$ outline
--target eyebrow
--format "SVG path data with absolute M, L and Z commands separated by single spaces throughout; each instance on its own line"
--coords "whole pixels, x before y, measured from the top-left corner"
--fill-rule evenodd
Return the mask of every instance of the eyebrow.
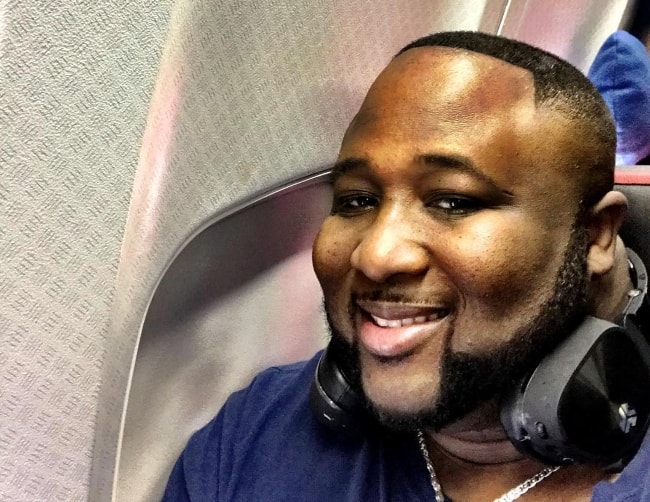
M 511 192 L 502 189 L 498 185 L 491 177 L 486 174 L 470 159 L 462 155 L 448 154 L 434 154 L 427 153 L 417 155 L 414 160 L 419 163 L 438 169 L 459 171 L 464 172 L 479 179 L 489 185 L 494 189 L 508 196 L 512 196 Z M 371 162 L 364 158 L 357 157 L 353 157 L 336 162 L 332 168 L 332 182 L 342 175 L 353 170 L 361 168 L 371 168 Z
M 478 178 L 482 181 L 490 185 L 495 189 L 501 191 L 496 182 L 484 172 L 469 158 L 461 155 L 447 154 L 423 154 L 416 156 L 416 161 L 435 168 L 446 170 L 457 170 Z
M 361 158 L 354 157 L 338 161 L 332 166 L 331 173 L 332 180 L 335 180 L 342 175 L 352 170 L 359 168 L 370 168 L 370 162 L 365 159 Z

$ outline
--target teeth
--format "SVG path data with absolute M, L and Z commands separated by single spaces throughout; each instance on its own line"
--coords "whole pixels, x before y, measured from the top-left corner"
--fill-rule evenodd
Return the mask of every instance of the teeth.
M 432 314 L 428 316 L 417 316 L 413 318 L 395 319 L 384 319 L 372 314 L 370 314 L 373 320 L 377 325 L 381 327 L 394 328 L 416 324 L 422 324 L 422 323 L 434 321 L 442 317 L 444 317 L 444 313 L 438 312 L 439 313 Z

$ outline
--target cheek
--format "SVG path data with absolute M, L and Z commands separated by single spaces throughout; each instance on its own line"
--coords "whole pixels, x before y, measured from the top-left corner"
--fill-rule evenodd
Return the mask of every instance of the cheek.
M 508 227 L 485 224 L 464 232 L 462 237 L 453 241 L 453 251 L 448 254 L 455 257 L 455 261 L 448 264 L 448 269 L 461 293 L 463 304 L 456 320 L 455 329 L 456 334 L 451 341 L 451 350 L 464 351 L 490 350 L 496 344 L 506 342 L 522 327 L 531 322 L 539 312 L 542 304 L 551 295 L 556 276 L 561 264 L 563 252 L 554 242 L 563 242 L 556 236 L 550 236 L 515 225 Z
M 348 311 L 349 293 L 351 275 L 350 257 L 354 247 L 354 243 L 350 238 L 349 232 L 334 222 L 331 217 L 325 221 L 314 242 L 312 254 L 313 267 L 322 289 L 325 300 L 325 306 L 333 326 L 339 333 L 350 341 L 353 339 L 353 329 Z
M 332 217 L 328 217 L 324 222 L 314 242 L 312 253 L 312 261 L 314 270 L 326 296 L 327 297 L 331 291 L 338 289 L 339 282 L 343 280 L 350 267 L 350 257 L 355 245 L 347 240 L 345 231 L 333 222 Z
M 556 271 L 560 264 L 562 254 L 552 242 L 560 242 L 557 238 L 514 221 L 492 221 L 486 218 L 469 224 L 450 242 L 450 252 L 446 255 L 450 258 L 449 269 L 460 289 L 474 298 L 479 298 L 484 302 L 493 303 L 508 302 L 531 295 L 538 286 L 547 289 L 548 280 L 554 281 Z

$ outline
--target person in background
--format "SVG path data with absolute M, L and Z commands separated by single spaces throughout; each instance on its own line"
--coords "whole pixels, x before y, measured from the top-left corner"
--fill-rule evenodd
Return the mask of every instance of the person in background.
M 598 52 L 588 72 L 588 76 L 604 98 L 615 120 L 617 137 L 616 165 L 648 164 L 650 155 L 650 56 L 644 46 L 636 37 L 625 31 L 618 31 L 608 37 Z

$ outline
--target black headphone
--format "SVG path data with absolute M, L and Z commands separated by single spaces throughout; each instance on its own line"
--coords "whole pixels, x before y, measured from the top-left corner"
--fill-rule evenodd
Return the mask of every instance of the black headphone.
M 614 323 L 588 316 L 556 349 L 544 358 L 532 373 L 514 384 L 502 398 L 500 406 L 500 418 L 507 435 L 518 450 L 547 464 L 596 463 L 615 469 L 620 468 L 630 460 L 639 448 L 650 423 L 650 344 L 645 335 L 650 335 L 648 323 L 647 270 L 637 254 L 628 249 L 630 272 L 635 288 L 628 293 L 629 301 Z M 374 425 L 363 396 L 352 387 L 344 372 L 326 348 L 320 359 L 310 391 L 310 407 L 319 421 L 332 429 L 360 435 Z

